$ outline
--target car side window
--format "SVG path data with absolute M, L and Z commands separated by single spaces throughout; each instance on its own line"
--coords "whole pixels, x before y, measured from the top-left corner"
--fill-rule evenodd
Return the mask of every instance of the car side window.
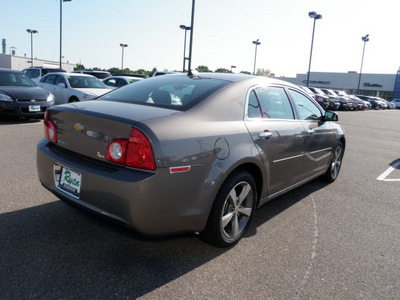
M 67 86 L 66 83 L 65 79 L 61 76 L 59 75 L 57 75 L 55 83 L 55 85 L 57 85 L 61 83 L 62 83 L 66 86 Z
M 36 78 L 40 76 L 40 71 L 37 69 L 32 69 L 31 72 L 31 78 Z
M 44 77 L 43 81 L 41 80 L 43 82 L 47 84 L 51 84 L 54 85 L 55 83 L 56 75 L 51 75 Z
M 117 83 L 117 87 L 121 87 L 126 85 L 128 83 L 126 81 L 122 79 L 118 79 Z
M 261 107 L 263 118 L 289 119 L 294 119 L 294 115 L 293 110 L 288 97 L 283 87 L 267 87 L 265 88 L 257 88 L 255 91 Z
M 319 120 L 322 115 L 322 114 L 319 108 L 308 98 L 302 94 L 296 91 L 290 89 L 289 92 L 298 110 L 300 119 L 305 120 Z
M 249 98 L 247 110 L 247 116 L 250 118 L 262 118 L 261 106 L 256 95 L 254 90 L 252 90 L 249 96 Z
M 116 83 L 117 80 L 115 78 L 111 78 L 104 81 L 104 83 L 108 86 L 115 87 L 117 86 Z

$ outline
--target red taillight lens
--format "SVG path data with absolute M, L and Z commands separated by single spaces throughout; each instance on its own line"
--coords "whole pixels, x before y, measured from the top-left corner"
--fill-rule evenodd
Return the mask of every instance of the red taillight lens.
M 49 140 L 55 143 L 59 142 L 58 141 L 57 128 L 54 122 L 50 120 L 50 117 L 48 111 L 45 112 L 44 121 L 44 129 L 45 137 Z
M 116 139 L 112 140 L 108 147 L 107 152 L 106 159 L 110 161 L 126 165 L 131 167 L 149 170 L 155 170 L 155 166 L 153 152 L 149 141 L 144 134 L 137 129 L 133 128 L 132 129 L 129 139 Z

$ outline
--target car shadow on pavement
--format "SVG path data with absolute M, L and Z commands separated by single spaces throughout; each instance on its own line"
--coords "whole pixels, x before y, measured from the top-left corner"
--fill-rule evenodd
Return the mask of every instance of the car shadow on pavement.
M 27 124 L 38 123 L 44 120 L 42 119 L 44 118 L 14 118 L 6 116 L 0 116 L 0 126 L 3 125 L 10 125 L 23 124 Z
M 122 226 L 76 209 L 60 201 L 12 212 L 0 214 L 0 264 L 0 299 L 26 299 L 30 298 L 51 299 L 83 299 L 136 298 L 144 295 L 176 279 L 230 250 L 215 248 L 203 242 L 192 234 L 156 239 L 145 238 Z M 258 227 L 310 194 L 326 185 L 318 180 L 308 184 L 270 202 L 257 211 L 247 237 L 253 235 Z

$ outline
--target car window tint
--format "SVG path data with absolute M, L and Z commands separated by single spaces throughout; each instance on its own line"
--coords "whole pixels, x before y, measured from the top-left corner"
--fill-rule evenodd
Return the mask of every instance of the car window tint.
M 265 88 L 257 88 L 256 91 L 257 96 L 261 105 L 262 113 L 264 118 L 290 119 L 294 119 L 293 110 L 291 106 L 290 101 L 284 89 L 280 87 L 269 87 Z
M 249 96 L 247 111 L 247 116 L 250 118 L 262 118 L 261 107 L 257 97 L 254 90 L 252 90 Z
M 304 95 L 296 91 L 290 89 L 289 92 L 298 110 L 300 119 L 305 120 L 319 120 L 322 115 L 322 114 L 318 107 L 308 98 Z
M 119 89 L 117 89 L 99 98 L 99 100 L 104 100 L 124 102 L 162 107 L 180 110 L 186 110 L 194 106 L 216 91 L 222 88 L 230 83 L 230 81 L 216 79 L 204 78 L 199 76 L 192 78 L 188 76 L 180 76 L 171 75 L 167 76 L 159 76 L 146 80 L 141 80 L 134 84 L 127 85 Z

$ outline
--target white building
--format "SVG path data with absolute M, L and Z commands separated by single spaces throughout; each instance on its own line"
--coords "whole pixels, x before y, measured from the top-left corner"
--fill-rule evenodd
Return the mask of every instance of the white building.
M 0 54 L 0 68 L 3 68 L 17 70 L 22 70 L 31 66 L 31 59 L 27 57 L 22 57 L 13 55 L 5 54 Z M 33 66 L 50 67 L 59 68 L 59 62 L 52 61 L 33 58 Z M 66 63 L 62 62 L 62 69 L 68 72 L 72 72 L 77 64 Z
M 359 94 L 374 96 L 378 96 L 390 100 L 392 99 L 395 86 L 396 74 L 376 74 L 362 73 L 360 78 L 360 74 L 356 72 L 340 73 L 318 72 L 310 72 L 309 86 L 323 88 L 344 90 L 351 94 L 357 94 L 359 81 L 360 81 L 359 90 Z M 297 74 L 295 78 L 282 77 L 278 78 L 292 83 L 305 86 L 307 85 L 307 74 Z

